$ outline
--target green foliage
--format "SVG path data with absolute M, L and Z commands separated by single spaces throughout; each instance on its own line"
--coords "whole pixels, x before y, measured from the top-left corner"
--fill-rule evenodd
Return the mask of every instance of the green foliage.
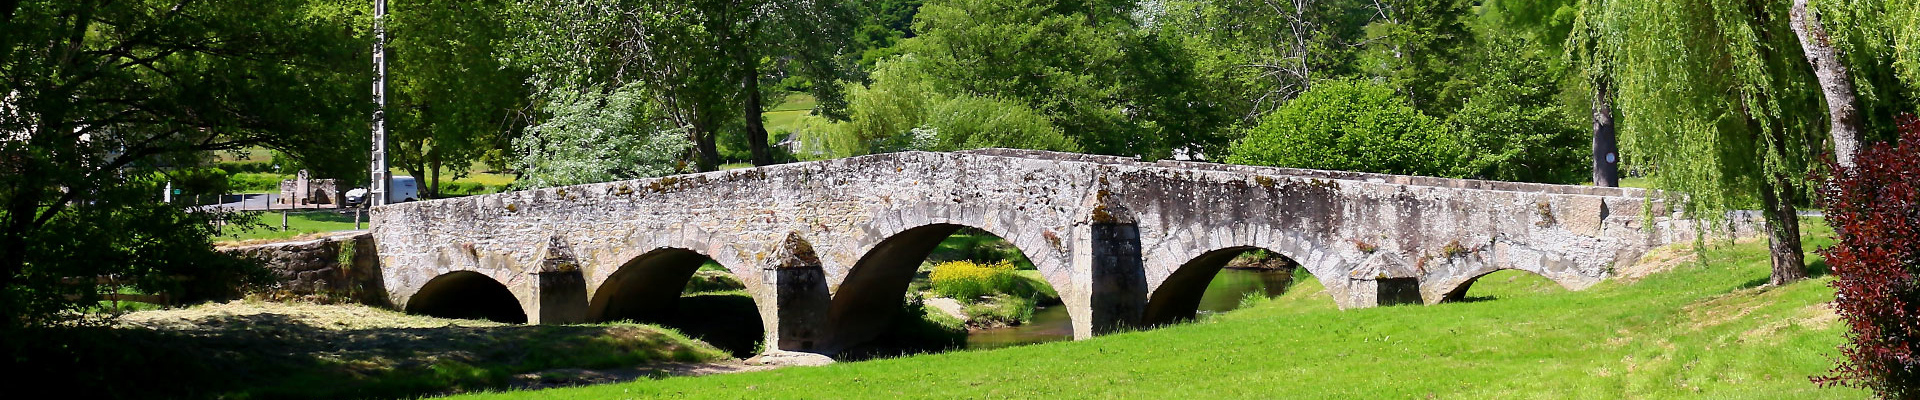
M 1896 138 L 1894 116 L 1920 109 L 1920 69 L 1920 37 L 1920 3 L 1909 1 L 1865 0 L 1831 1 L 1810 1 L 1810 7 L 1815 10 L 1831 37 L 1830 43 L 1840 52 L 1853 84 L 1862 121 L 1861 139 L 1866 143 L 1891 141 Z
M 510 140 L 519 135 L 526 123 L 522 114 L 530 105 L 526 70 L 504 66 L 497 47 L 509 36 L 505 17 L 509 15 L 511 0 L 415 0 L 396 3 L 389 15 L 390 95 L 388 110 L 392 165 L 423 180 L 423 195 L 433 198 L 442 197 L 439 175 L 446 172 L 456 178 L 465 176 L 476 162 L 499 150 L 510 149 Z M 496 164 L 507 160 L 489 159 Z
M 292 179 L 295 175 L 271 173 L 235 173 L 227 176 L 225 185 L 228 191 L 239 193 L 276 193 L 280 191 L 280 183 L 285 180 Z
M 441 194 L 444 196 L 462 196 L 488 194 L 506 191 L 511 185 L 491 185 L 480 182 L 464 181 L 441 182 Z
M 969 304 L 963 308 L 963 313 L 967 315 L 969 324 L 975 326 L 1016 326 L 1025 324 L 1031 320 L 1036 307 L 1035 301 L 1028 298 L 1002 294 L 992 296 L 990 299 Z
M 1200 81 L 1196 58 L 1175 35 L 1163 37 L 1150 30 L 1136 28 L 1129 15 L 1135 10 L 1133 2 L 1079 2 L 1044 0 L 934 0 L 921 6 L 913 30 L 920 35 L 900 44 L 916 71 L 902 76 L 924 81 L 924 91 L 938 94 L 933 99 L 982 98 L 1009 105 L 1018 103 L 1045 117 L 1082 150 L 1093 153 L 1165 157 L 1178 147 L 1224 147 L 1226 140 L 1215 136 L 1238 116 L 1226 101 L 1209 97 L 1217 83 Z M 874 86 L 887 85 L 888 76 L 876 72 Z M 1022 123 L 1033 130 L 1048 131 L 1034 124 Z M 924 111 L 936 103 L 927 101 Z
M 684 293 L 720 292 L 741 290 L 745 289 L 745 285 L 729 273 L 718 271 L 700 271 L 690 277 Z
M 1587 179 L 1590 168 L 1589 136 L 1576 114 L 1556 98 L 1559 82 L 1565 70 L 1538 45 L 1512 37 L 1497 37 L 1483 42 L 1486 47 L 1476 57 L 1471 89 L 1466 90 L 1469 99 L 1448 120 L 1461 147 L 1466 176 L 1483 179 L 1566 184 L 1578 184 Z
M 96 276 L 121 275 L 138 291 L 180 293 L 189 298 L 219 295 L 211 290 L 259 276 L 257 268 L 211 250 L 213 211 L 189 211 L 159 201 L 163 173 L 199 167 L 209 152 L 265 146 L 307 158 L 341 161 L 317 166 L 319 176 L 347 176 L 364 160 L 367 66 L 366 45 L 348 29 L 351 19 L 316 1 L 178 2 L 144 1 L 104 2 L 0 2 L 0 137 L 0 231 L 0 328 L 61 322 L 81 316 L 68 311 L 94 306 L 100 294 L 121 288 L 93 283 Z
M 567 87 L 635 88 L 649 96 L 659 118 L 687 135 L 695 148 L 694 170 L 715 170 L 723 160 L 718 141 L 727 135 L 743 136 L 750 145 L 768 132 L 757 129 L 766 104 L 754 106 L 755 98 L 779 100 L 779 84 L 791 70 L 813 82 L 833 82 L 845 74 L 837 60 L 852 22 L 845 3 L 836 1 L 790 3 L 762 0 L 743 2 L 717 1 L 519 0 L 510 25 L 514 35 L 507 52 L 512 64 L 532 71 L 536 97 L 562 96 Z M 822 115 L 837 117 L 844 102 L 840 84 L 810 84 Z
M 690 146 L 683 131 L 653 113 L 657 110 L 639 86 L 629 86 L 608 92 L 596 87 L 555 89 L 540 111 L 547 116 L 543 123 L 527 128 L 527 134 L 514 140 L 521 175 L 515 186 L 521 188 L 538 188 L 667 175 L 680 171 L 675 162 Z
M 958 260 L 933 265 L 930 277 L 933 292 L 942 296 L 973 304 L 985 297 L 1001 295 L 1024 299 L 1029 301 L 1053 299 L 1059 297 L 1044 281 L 1035 276 L 1028 276 L 1032 271 L 1022 272 L 1017 270 L 1012 262 L 1002 261 L 987 263 L 978 263 L 968 260 Z
M 965 301 L 972 301 L 981 297 L 1011 290 L 1019 281 L 1013 273 L 1015 269 L 1011 263 L 1005 261 L 986 264 L 981 264 L 963 260 L 943 263 L 935 265 L 930 276 L 934 292 L 942 296 Z
M 1334 80 L 1317 83 L 1314 87 L 1267 116 L 1233 147 L 1227 162 L 1241 164 L 1434 176 L 1457 176 L 1457 160 L 1460 152 L 1441 122 L 1416 110 L 1386 86 L 1361 80 Z
M 1455 97 L 1443 95 L 1456 70 L 1466 66 L 1458 55 L 1471 49 L 1475 40 L 1465 23 L 1473 2 L 1468 0 L 1382 0 L 1373 2 L 1380 18 L 1362 27 L 1367 37 L 1354 61 L 1360 73 L 1373 77 L 1402 94 L 1417 108 L 1431 115 L 1443 115 L 1460 105 Z
M 1516 38 L 1539 44 L 1555 54 L 1559 54 L 1572 32 L 1574 21 L 1580 13 L 1579 0 L 1487 0 L 1482 3 L 1480 10 L 1482 25 L 1495 30 L 1501 35 L 1522 36 Z
M 874 83 L 868 86 L 852 85 L 849 89 L 849 122 L 831 123 L 821 119 L 803 120 L 795 130 L 803 147 L 801 152 L 819 158 L 826 158 L 909 150 L 949 151 L 993 147 L 1073 151 L 1079 148 L 1044 115 L 1017 102 L 984 97 L 946 97 L 938 92 L 932 78 L 916 58 L 909 56 L 882 62 L 873 73 Z
M 932 129 L 934 139 L 929 150 L 948 151 L 993 147 L 1070 151 L 1077 151 L 1077 145 L 1067 138 L 1042 115 L 1018 103 L 999 99 L 974 97 L 949 99 L 936 104 L 930 111 L 925 129 Z
M 903 39 L 913 37 L 912 22 L 924 0 L 875 0 L 858 2 L 858 14 L 861 22 L 853 31 L 852 41 L 856 50 L 849 53 L 859 57 L 858 64 L 864 69 L 870 69 L 883 59 L 899 54 L 899 49 L 893 47 Z
M 1251 119 L 1268 113 L 1311 87 L 1316 81 L 1355 74 L 1358 70 L 1355 60 L 1360 49 L 1370 39 L 1364 27 L 1381 14 L 1373 2 L 1354 0 L 1337 0 L 1298 2 L 1279 7 L 1266 3 L 1232 0 L 1168 1 L 1166 15 L 1159 22 L 1168 35 L 1186 36 L 1212 50 L 1208 56 L 1222 72 L 1210 85 L 1241 85 L 1246 94 L 1239 98 L 1239 115 Z
M 221 168 L 204 168 L 181 169 L 166 173 L 166 180 L 172 184 L 172 189 L 180 192 L 180 196 L 188 196 L 208 194 L 221 194 L 231 192 L 231 185 L 228 172 Z
M 1787 18 L 1788 1 L 1776 0 L 1754 3 L 1726 0 L 1615 0 L 1586 16 L 1576 34 L 1585 34 L 1602 63 L 1588 65 L 1589 74 L 1604 74 L 1617 86 L 1617 107 L 1624 161 L 1650 170 L 1655 186 L 1689 195 L 1687 204 L 1711 218 L 1720 214 L 1716 211 L 1754 207 L 1764 192 L 1779 193 L 1781 198 L 1794 198 L 1825 132 L 1825 113 L 1818 90 Z

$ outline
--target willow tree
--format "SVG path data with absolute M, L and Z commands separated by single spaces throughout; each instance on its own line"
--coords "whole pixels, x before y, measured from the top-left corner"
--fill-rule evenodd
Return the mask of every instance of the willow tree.
M 1686 207 L 1710 219 L 1722 218 L 1725 211 L 1758 207 L 1767 221 L 1772 263 L 1772 285 L 1790 282 L 1806 276 L 1795 207 L 1792 200 L 1802 190 L 1812 151 L 1819 148 L 1824 118 L 1819 91 L 1788 20 L 1789 0 L 1612 0 L 1587 13 L 1575 35 L 1589 35 L 1594 51 L 1608 55 L 1604 63 L 1589 63 L 1589 69 L 1605 75 L 1613 84 L 1622 145 L 1628 150 L 1628 163 L 1650 170 L 1656 187 L 1687 196 Z

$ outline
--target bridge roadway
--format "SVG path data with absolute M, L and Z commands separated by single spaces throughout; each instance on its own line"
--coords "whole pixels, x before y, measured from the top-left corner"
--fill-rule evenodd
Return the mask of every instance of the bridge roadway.
M 1069 308 L 1076 337 L 1192 319 L 1207 283 L 1234 254 L 1259 247 L 1287 257 L 1315 275 L 1341 309 L 1400 303 L 1435 303 L 1460 298 L 1476 278 L 1501 269 L 1527 270 L 1576 291 L 1604 280 L 1614 266 L 1633 262 L 1652 247 L 1693 238 L 1693 225 L 1637 189 L 1514 183 L 1164 161 L 1149 163 L 1130 158 L 989 148 L 959 153 L 909 152 L 647 179 L 581 185 L 382 206 L 372 210 L 373 236 L 386 292 L 393 303 L 412 312 L 476 316 L 536 323 L 565 323 L 647 318 L 671 310 L 686 282 L 706 257 L 720 263 L 747 285 L 765 326 L 766 342 L 779 349 L 830 354 L 875 338 L 899 309 L 917 266 L 945 237 L 963 227 L 978 228 L 1011 241 L 1032 261 Z M 1643 206 L 1662 210 L 1647 219 Z

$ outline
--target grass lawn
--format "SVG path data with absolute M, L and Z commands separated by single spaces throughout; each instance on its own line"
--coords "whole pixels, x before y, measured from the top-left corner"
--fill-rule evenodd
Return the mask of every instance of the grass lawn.
M 287 229 L 281 229 L 282 223 L 280 211 L 254 213 L 254 219 L 265 226 L 257 226 L 247 230 L 231 227 L 226 230 L 225 235 L 214 237 L 214 241 L 236 241 L 291 238 L 309 234 L 351 230 L 355 230 L 354 215 L 350 214 L 344 215 L 330 211 L 295 212 L 287 215 Z
M 1470 302 L 1338 311 L 1312 279 L 1280 298 L 1250 301 L 1250 307 L 1193 323 L 1094 338 L 986 351 L 968 351 L 730 375 L 664 379 L 546 391 L 485 394 L 484 398 L 1240 398 L 1770 398 L 1793 399 L 1868 397 L 1862 390 L 1817 388 L 1807 378 L 1831 369 L 1845 327 L 1824 304 L 1834 297 L 1826 276 L 1781 287 L 1761 288 L 1770 270 L 1763 240 L 1710 246 L 1700 262 L 1684 262 L 1635 282 L 1611 280 L 1581 292 L 1568 292 L 1529 274 L 1510 272 L 1486 276 L 1469 292 Z M 1831 229 L 1809 226 L 1806 248 L 1831 244 Z

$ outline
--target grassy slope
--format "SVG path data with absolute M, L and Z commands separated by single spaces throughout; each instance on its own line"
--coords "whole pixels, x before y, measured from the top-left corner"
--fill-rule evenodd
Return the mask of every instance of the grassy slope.
M 1769 273 L 1762 241 L 1710 248 L 1705 263 L 1688 263 L 1633 283 L 1610 281 L 1582 292 L 1563 292 L 1531 276 L 1490 275 L 1469 294 L 1486 300 L 1453 304 L 1337 310 L 1311 279 L 1303 289 L 1198 323 L 1094 338 L 989 351 L 961 352 L 733 375 L 669 379 L 547 391 L 489 394 L 497 398 L 598 398 L 621 397 L 719 398 L 1062 397 L 1081 398 L 1194 396 L 1249 398 L 1422 398 L 1863 398 L 1864 391 L 1816 388 L 1806 378 L 1829 369 L 1844 328 L 1818 305 L 1833 298 L 1825 277 L 1777 288 L 1757 289 Z M 1831 231 L 1817 226 L 1808 232 L 1808 249 L 1830 243 Z

